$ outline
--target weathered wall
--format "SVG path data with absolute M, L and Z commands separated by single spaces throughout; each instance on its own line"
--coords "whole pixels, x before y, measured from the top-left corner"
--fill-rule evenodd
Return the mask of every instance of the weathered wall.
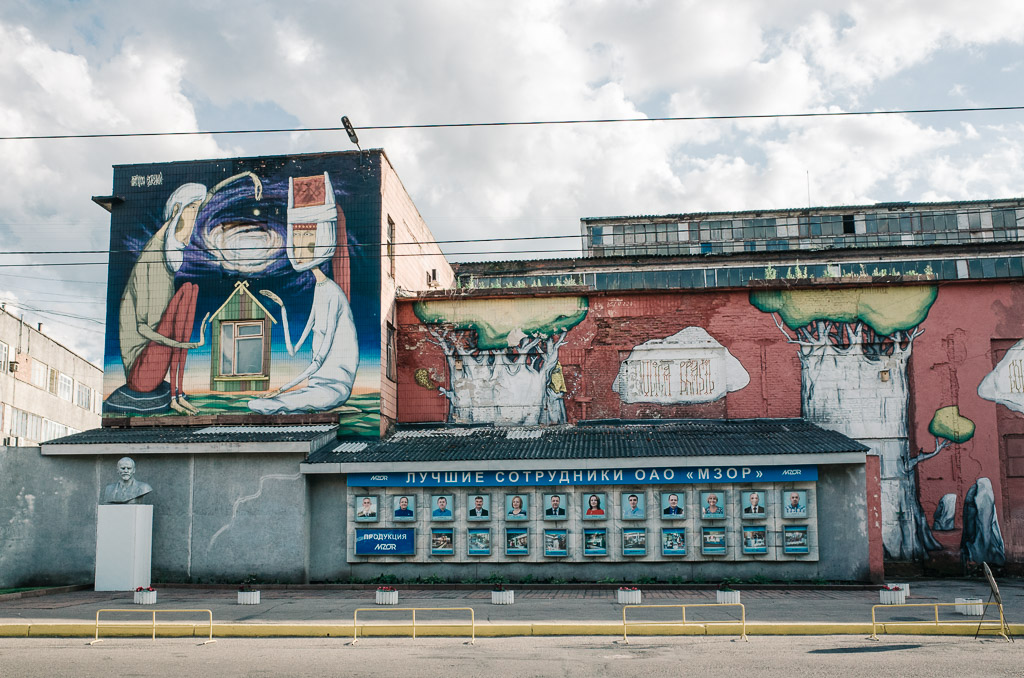
M 501 298 L 399 305 L 399 422 L 466 421 L 452 393 L 471 392 L 466 382 L 494 388 L 466 367 L 486 351 L 478 351 L 479 336 L 498 334 L 505 348 L 487 348 L 505 367 L 504 382 L 522 381 L 520 365 L 535 367 L 558 361 L 545 390 L 538 389 L 532 404 L 540 416 L 530 420 L 490 419 L 496 424 L 561 423 L 547 414 L 554 401 L 568 424 L 581 419 L 707 417 L 804 417 L 862 441 L 881 457 L 881 529 L 887 558 L 960 560 L 965 498 L 977 482 L 979 504 L 969 510 L 990 518 L 972 518 L 969 534 L 986 545 L 980 550 L 990 562 L 1000 564 L 1006 551 L 1014 562 L 1024 559 L 1024 464 L 1024 342 L 1024 285 L 1017 283 L 960 282 L 860 286 L 837 282 L 798 289 L 602 293 L 585 297 L 586 316 L 559 330 L 557 317 L 545 326 L 537 325 L 546 299 L 553 312 L 570 297 Z M 935 524 L 935 510 L 943 499 L 953 509 L 952 524 Z M 485 408 L 476 408 L 474 422 L 487 423 Z M 544 350 L 558 339 L 557 351 Z
M 138 478 L 155 488 L 146 498 L 154 507 L 152 572 L 154 581 L 236 582 L 253 573 L 262 581 L 298 583 L 308 581 L 309 509 L 306 482 L 297 469 L 303 455 L 182 455 L 152 456 L 140 455 L 135 458 Z M 103 486 L 114 481 L 116 460 L 110 457 L 42 457 L 38 448 L 0 448 L 0 557 L 0 586 L 92 583 L 95 560 L 96 506 Z
M 0 447 L 0 587 L 92 583 L 94 574 L 96 513 L 98 491 L 98 463 L 96 458 L 58 458 L 41 456 L 38 447 Z

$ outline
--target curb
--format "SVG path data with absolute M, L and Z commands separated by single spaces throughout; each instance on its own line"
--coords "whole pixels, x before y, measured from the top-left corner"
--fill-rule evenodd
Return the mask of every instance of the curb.
M 476 626 L 476 637 L 575 636 L 621 636 L 624 631 L 620 622 L 567 623 L 526 623 L 490 623 Z M 274 638 L 297 637 L 320 638 L 330 637 L 352 638 L 353 624 L 258 624 L 214 623 L 213 638 Z M 872 623 L 755 622 L 746 624 L 747 636 L 778 636 L 871 635 Z M 92 623 L 22 623 L 18 624 L 0 624 L 0 638 L 65 638 L 94 637 L 97 627 Z M 742 625 L 735 623 L 689 624 L 684 627 L 668 627 L 664 625 L 629 623 L 629 636 L 739 636 Z M 901 622 L 897 624 L 878 623 L 878 633 L 888 635 L 955 636 L 974 636 L 978 629 L 978 622 L 922 623 Z M 359 624 L 359 638 L 412 636 L 412 624 Z M 209 626 L 201 624 L 172 624 L 158 627 L 157 637 L 185 637 L 206 638 L 209 634 Z M 416 627 L 416 637 L 469 637 L 468 626 L 442 624 L 423 624 Z M 151 638 L 152 625 L 129 624 L 114 629 L 103 628 L 102 638 Z M 1009 624 L 1011 636 L 1024 635 L 1024 624 Z M 990 627 L 982 629 L 981 637 L 1000 637 Z

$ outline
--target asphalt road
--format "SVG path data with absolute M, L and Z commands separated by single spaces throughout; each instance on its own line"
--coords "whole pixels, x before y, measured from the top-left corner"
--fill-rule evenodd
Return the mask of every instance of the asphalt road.
M 482 638 L 474 646 L 459 638 L 401 639 L 363 639 L 354 646 L 349 639 L 223 639 L 206 647 L 186 639 L 110 639 L 91 647 L 83 639 L 0 639 L 0 676 L 35 678 L 61 676 L 117 678 L 144 676 L 173 676 L 177 678 L 220 676 L 386 676 L 390 678 L 441 676 L 448 678 L 559 676 L 621 676 L 631 678 L 744 675 L 758 677 L 814 678 L 820 676 L 857 677 L 1024 676 L 1024 643 L 1007 644 L 1004 640 L 900 636 L 876 642 L 849 636 L 818 636 L 814 637 L 751 637 L 749 642 L 723 637 L 632 638 L 627 646 L 619 640 L 572 637 Z

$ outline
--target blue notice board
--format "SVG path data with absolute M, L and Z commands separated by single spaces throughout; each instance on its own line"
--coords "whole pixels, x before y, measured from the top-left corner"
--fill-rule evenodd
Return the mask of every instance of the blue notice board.
M 415 555 L 415 528 L 392 528 L 390 529 L 356 529 L 355 554 L 363 556 Z

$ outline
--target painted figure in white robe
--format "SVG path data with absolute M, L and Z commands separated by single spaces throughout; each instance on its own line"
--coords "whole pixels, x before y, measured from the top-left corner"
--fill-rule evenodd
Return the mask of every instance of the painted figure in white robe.
M 313 354 L 311 362 L 298 376 L 265 397 L 251 400 L 247 405 L 251 411 L 262 414 L 326 411 L 343 404 L 350 397 L 358 365 L 358 344 L 355 326 L 348 300 L 340 286 L 320 269 L 320 265 L 331 258 L 335 252 L 338 214 L 329 177 L 325 171 L 323 178 L 323 201 L 316 205 L 296 204 L 293 179 L 289 179 L 286 251 L 293 268 L 300 273 L 311 269 L 316 281 L 309 318 L 298 340 L 293 345 L 286 308 L 281 298 L 270 290 L 260 290 L 261 294 L 281 306 L 281 323 L 288 352 L 293 357 L 310 336 Z M 306 385 L 295 390 L 305 380 Z

